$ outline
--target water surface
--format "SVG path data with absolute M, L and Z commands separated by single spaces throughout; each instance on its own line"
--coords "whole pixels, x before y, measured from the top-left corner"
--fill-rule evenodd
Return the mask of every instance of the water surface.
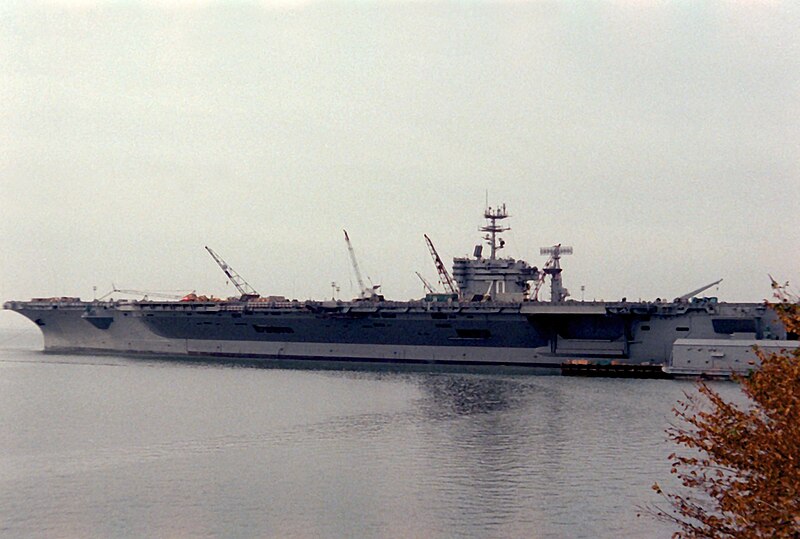
M 647 518 L 637 518 L 638 506 L 656 500 L 649 485 L 670 480 L 667 456 L 672 450 L 663 433 L 671 418 L 670 409 L 690 384 L 676 381 L 566 378 L 554 376 L 513 376 L 446 373 L 323 371 L 239 367 L 228 364 L 157 361 L 106 356 L 70 356 L 41 353 L 41 340 L 36 331 L 0 334 L 0 533 L 5 536 L 114 537 L 169 536 L 214 537 L 669 537 L 672 529 Z

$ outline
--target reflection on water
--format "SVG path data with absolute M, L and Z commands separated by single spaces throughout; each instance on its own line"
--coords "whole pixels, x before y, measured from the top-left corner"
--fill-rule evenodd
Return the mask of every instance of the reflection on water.
M 425 395 L 426 399 L 419 403 L 421 407 L 425 407 L 429 417 L 444 416 L 461 416 L 505 410 L 514 405 L 514 401 L 520 397 L 516 391 L 519 385 L 508 379 L 490 377 L 468 376 L 453 376 L 442 375 L 425 377 L 418 382 Z
M 429 427 L 426 451 L 432 461 L 431 487 L 444 494 L 440 498 L 439 517 L 460 535 L 493 536 L 649 536 L 658 535 L 656 523 L 635 519 L 635 507 L 649 499 L 648 485 L 664 476 L 668 447 L 663 441 L 663 430 L 676 388 L 668 382 L 648 381 L 569 379 L 553 377 L 522 377 L 506 378 L 453 376 L 442 380 L 426 380 L 420 383 L 424 396 L 420 404 L 424 416 L 437 422 L 420 422 Z M 641 417 L 643 409 L 652 414 L 646 420 Z M 670 532 L 664 529 L 660 535 L 668 537 Z
M 22 347 L 0 349 L 0 418 L 5 430 L 0 442 L 0 535 L 121 536 L 410 537 L 670 537 L 671 530 L 650 520 L 636 519 L 637 506 L 653 500 L 649 484 L 669 481 L 664 434 L 670 408 L 688 385 L 678 382 L 454 374 L 258 369 L 107 357 L 47 355 Z

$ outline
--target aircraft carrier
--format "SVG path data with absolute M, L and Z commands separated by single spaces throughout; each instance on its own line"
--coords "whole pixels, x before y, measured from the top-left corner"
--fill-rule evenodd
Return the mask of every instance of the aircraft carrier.
M 83 300 L 65 297 L 6 302 L 3 308 L 18 312 L 33 321 L 43 332 L 45 352 L 145 355 L 187 358 L 212 358 L 306 365 L 412 364 L 432 368 L 436 366 L 507 368 L 529 372 L 563 372 L 600 367 L 611 373 L 672 371 L 678 374 L 696 374 L 742 372 L 753 366 L 747 353 L 733 356 L 686 353 L 686 342 L 698 348 L 705 343 L 770 343 L 774 345 L 788 338 L 785 330 L 767 305 L 756 303 L 723 303 L 712 297 L 699 297 L 711 284 L 670 301 L 572 301 L 562 281 L 561 257 L 573 250 L 557 245 L 540 250 L 549 257 L 541 269 L 514 258 L 500 256 L 508 214 L 504 205 L 484 210 L 486 224 L 481 228 L 488 252 L 484 257 L 484 244 L 476 245 L 472 257 L 454 258 L 452 273 L 448 272 L 429 238 L 425 236 L 445 292 L 437 292 L 427 283 L 430 293 L 418 301 L 388 301 L 373 287 L 364 286 L 348 234 L 344 234 L 362 294 L 352 301 L 292 301 L 279 297 L 261 297 L 212 250 L 208 250 L 242 295 L 224 300 L 193 295 L 171 301 L 131 300 Z M 690 364 L 674 365 L 676 342 L 682 353 L 677 356 Z M 549 301 L 538 299 L 549 280 Z

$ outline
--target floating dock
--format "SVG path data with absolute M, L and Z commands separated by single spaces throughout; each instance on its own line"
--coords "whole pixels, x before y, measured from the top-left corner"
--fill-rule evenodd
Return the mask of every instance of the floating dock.
M 587 377 L 628 378 L 651 379 L 669 379 L 673 377 L 669 374 L 664 372 L 661 365 L 606 364 L 588 363 L 563 363 L 561 366 L 561 374 L 564 376 Z

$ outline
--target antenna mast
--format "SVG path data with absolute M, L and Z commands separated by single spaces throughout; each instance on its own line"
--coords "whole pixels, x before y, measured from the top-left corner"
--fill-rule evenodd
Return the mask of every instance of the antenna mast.
M 490 222 L 479 229 L 487 234 L 484 237 L 490 247 L 490 260 L 496 259 L 496 251 L 503 248 L 505 243 L 503 239 L 497 238 L 497 234 L 510 230 L 510 227 L 497 224 L 497 221 L 507 219 L 508 215 L 505 204 L 495 209 L 487 206 L 483 216 Z
M 216 253 L 212 249 L 205 245 L 205 248 L 239 292 L 241 294 L 240 301 L 247 301 L 253 299 L 259 298 L 260 296 L 247 282 Z
M 551 275 L 551 302 L 561 302 L 569 296 L 569 291 L 563 287 L 561 275 L 560 259 L 561 255 L 569 255 L 573 253 L 573 247 L 562 247 L 560 243 L 551 247 L 546 247 L 540 248 L 540 254 L 545 255 L 549 254 L 551 256 L 542 269 L 533 294 L 534 300 L 538 301 L 538 294 L 540 289 L 544 282 L 546 275 Z

